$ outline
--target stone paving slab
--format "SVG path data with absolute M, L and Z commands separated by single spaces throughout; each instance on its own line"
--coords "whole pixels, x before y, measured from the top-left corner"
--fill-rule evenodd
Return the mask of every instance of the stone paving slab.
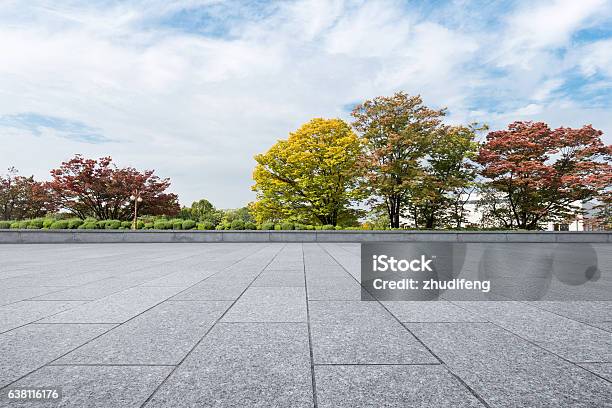
M 174 301 L 160 304 L 117 328 L 108 332 L 82 347 L 58 360 L 53 364 L 136 364 L 169 365 L 178 364 L 204 335 L 213 324 L 230 306 L 231 302 L 216 301 L 200 302 L 186 302 Z
M 307 318 L 306 309 L 306 298 L 304 289 L 300 287 L 251 287 L 246 291 L 224 317 L 221 321 L 228 322 L 306 322 Z
M 304 323 L 220 323 L 204 339 L 162 386 L 147 406 L 152 408 L 163 407 L 237 407 L 313 407 L 312 384 L 307 328 Z
M 490 323 L 437 323 L 433 324 L 415 323 L 407 323 L 406 326 L 448 366 L 451 371 L 457 375 L 492 407 L 594 407 L 605 406 L 612 396 L 612 384 L 582 368 L 558 357 Z
M 172 296 L 181 290 L 180 288 L 170 287 L 135 287 L 82 305 L 60 313 L 40 321 L 46 323 L 121 323 L 139 314 Z
M 73 308 L 84 303 L 80 301 L 22 301 L 0 307 L 0 334 L 17 327 L 36 321 L 65 310 Z
M 61 386 L 63 398 L 60 403 L 62 407 L 115 408 L 139 407 L 171 371 L 171 367 L 136 366 L 47 366 L 18 382 L 14 386 L 19 388 L 46 387 Z M 0 399 L 1 406 L 14 407 L 40 407 L 59 406 L 54 402 L 48 402 L 35 401 L 29 402 L 7 401 L 5 396 L 5 400 Z
M 13 303 L 34 298 L 41 296 L 45 294 L 51 293 L 65 289 L 64 287 L 22 287 L 10 288 L 2 287 L 2 291 L 0 293 L 0 306 L 2 306 Z
M 66 324 L 31 324 L 0 335 L 0 388 L 24 375 L 42 366 L 111 329 L 114 325 Z
M 65 395 L 61 404 L 27 403 L 18 406 L 105 407 L 399 407 L 607 407 L 612 399 L 612 302 L 382 302 L 361 300 L 359 245 L 344 243 L 221 243 L 0 245 L 0 321 L 8 331 L 0 335 L 0 397 L 14 380 L 18 386 L 62 385 Z M 597 251 L 610 251 L 609 243 Z M 471 262 L 469 243 L 466 262 Z
M 439 366 L 408 366 L 404 365 L 388 366 L 376 366 L 366 365 L 348 366 L 317 366 L 315 370 L 316 374 L 317 393 L 319 401 L 318 407 L 323 408 L 383 407 L 445 408 L 484 407 L 474 395 L 443 367 Z
M 568 360 L 575 362 L 612 362 L 612 337 L 609 332 L 538 308 L 524 302 L 457 302 L 457 303 L 496 324 Z M 604 307 L 602 302 L 595 302 Z
M 484 322 L 489 321 L 484 317 L 464 309 L 460 307 L 460 303 L 456 305 L 446 301 L 401 301 L 388 301 L 382 302 L 388 310 L 402 322 Z

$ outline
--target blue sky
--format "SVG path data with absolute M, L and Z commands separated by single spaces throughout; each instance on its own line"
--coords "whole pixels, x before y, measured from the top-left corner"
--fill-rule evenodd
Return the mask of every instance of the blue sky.
M 239 207 L 254 198 L 250 188 L 254 156 L 312 117 L 348 117 L 353 103 L 400 90 L 421 95 L 429 106 L 449 108 L 448 123 L 486 122 L 494 130 L 516 120 L 544 120 L 554 127 L 590 124 L 604 131 L 606 142 L 612 143 L 612 0 L 494 1 L 254 1 L 146 0 L 118 1 L 5 0 L 0 6 L 0 168 L 14 167 L 45 180 L 50 169 L 77 153 L 95 157 L 111 155 L 119 165 L 156 169 L 160 176 L 170 177 L 184 205 L 203 197 L 224 208 Z

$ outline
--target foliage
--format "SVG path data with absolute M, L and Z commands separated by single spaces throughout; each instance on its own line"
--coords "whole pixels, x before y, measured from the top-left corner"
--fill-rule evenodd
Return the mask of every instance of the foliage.
M 9 221 L 0 221 L 0 229 L 10 229 L 11 225 L 11 222 Z
M 271 222 L 265 222 L 261 224 L 261 230 L 274 230 L 275 228 L 275 224 Z
M 197 224 L 197 229 L 200 230 L 213 230 L 215 229 L 215 225 L 212 222 L 208 221 L 204 221 L 202 222 Z
M 247 230 L 256 230 L 257 228 L 256 224 L 253 222 L 249 221 L 244 223 L 244 229 Z
M 280 229 L 283 230 L 294 230 L 294 224 L 290 222 L 285 222 L 287 221 L 280 223 Z
M 408 213 L 413 223 L 414 227 L 431 229 L 442 226 L 446 227 L 450 224 L 459 225 L 464 221 L 464 209 L 465 201 L 463 197 L 472 186 L 477 174 L 477 169 L 473 161 L 476 157 L 478 144 L 475 140 L 476 132 L 487 128 L 474 125 L 469 126 L 440 126 L 435 134 L 428 153 L 425 158 L 420 164 L 422 170 L 421 175 L 417 180 L 408 200 Z
M 587 125 L 579 129 L 563 128 L 552 130 L 544 122 L 514 122 L 505 130 L 490 132 L 487 136 L 486 142 L 479 151 L 478 162 L 483 166 L 482 174 L 486 179 L 484 184 L 492 193 L 487 197 L 501 206 L 487 212 L 503 222 L 504 228 L 539 229 L 542 222 L 547 221 L 563 220 L 579 210 L 572 204 L 578 200 L 589 200 L 604 191 L 612 185 L 612 168 L 610 161 L 612 154 L 612 146 L 605 146 L 601 139 L 602 132 Z
M 182 224 L 182 229 L 185 230 L 190 230 L 195 228 L 196 226 L 196 222 L 192 220 L 184 220 Z
M 47 183 L 35 181 L 33 176 L 28 177 L 20 176 L 15 168 L 11 167 L 5 176 L 0 176 L 0 219 L 7 220 L 18 220 L 26 218 L 31 218 L 42 217 L 57 210 L 57 204 L 48 187 Z
M 401 211 L 407 206 L 409 199 L 414 196 L 425 173 L 421 166 L 421 162 L 426 156 L 440 131 L 441 119 L 445 114 L 445 110 L 435 110 L 424 106 L 420 96 L 409 96 L 401 91 L 390 97 L 378 97 L 357 106 L 352 113 L 355 120 L 353 126 L 363 137 L 365 148 L 365 156 L 361 163 L 365 176 L 363 187 L 371 198 L 371 205 L 384 207 L 388 214 L 391 227 L 399 227 Z
M 346 123 L 339 119 L 327 119 L 316 118 L 305 124 L 285 140 L 280 140 L 265 153 L 255 156 L 257 163 L 253 176 L 255 183 L 253 190 L 257 192 L 257 201 L 251 206 L 258 222 L 275 221 L 291 218 L 302 218 L 311 222 L 336 225 L 343 214 L 352 212 L 350 206 L 362 196 L 356 188 L 357 180 L 357 163 L 361 154 L 361 145 L 357 137 Z
M 244 230 L 245 228 L 245 224 L 243 220 L 239 219 L 235 219 L 231 222 L 230 227 L 230 229 L 233 230 Z
M 160 179 L 151 169 L 141 172 L 131 167 L 119 168 L 114 165 L 110 157 L 104 157 L 97 160 L 84 158 L 77 154 L 73 159 L 62 163 L 60 167 L 51 171 L 52 180 L 49 184 L 59 204 L 80 218 L 91 216 L 101 219 L 114 219 L 129 220 L 133 214 L 133 202 L 129 200 L 131 195 L 141 196 L 142 200 L 139 204 L 139 214 L 161 214 L 172 215 L 178 213 L 179 207 L 176 194 L 165 192 L 170 185 L 169 179 Z
M 76 229 L 80 227 L 84 222 L 83 220 L 76 218 L 75 219 L 71 219 L 67 222 L 69 223 L 68 226 L 69 229 Z
M 69 225 L 69 222 L 66 220 L 59 220 L 55 221 L 51 224 L 50 229 L 68 229 Z

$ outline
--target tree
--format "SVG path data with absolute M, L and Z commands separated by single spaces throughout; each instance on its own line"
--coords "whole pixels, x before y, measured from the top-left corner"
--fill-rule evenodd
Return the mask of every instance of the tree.
M 398 228 L 400 224 L 400 214 L 407 206 L 419 183 L 424 174 L 421 162 L 429 151 L 441 124 L 441 119 L 445 114 L 445 109 L 435 110 L 424 106 L 420 96 L 409 96 L 401 91 L 390 97 L 378 97 L 357 106 L 352 113 L 355 120 L 353 126 L 363 137 L 365 148 L 365 157 L 362 164 L 365 175 L 365 188 L 373 198 L 371 201 L 374 206 L 383 206 L 387 211 L 392 228 Z
M 11 167 L 5 177 L 0 176 L 0 219 L 8 220 L 13 219 L 35 218 L 44 216 L 48 213 L 54 212 L 58 209 L 55 200 L 48 187 L 47 183 L 36 181 L 32 176 L 28 177 L 20 176 L 15 168 Z
M 411 193 L 410 200 L 408 204 L 409 212 L 412 216 L 415 226 L 431 229 L 444 225 L 460 226 L 464 219 L 465 214 L 464 207 L 469 188 L 473 187 L 473 182 L 476 176 L 476 169 L 473 161 L 476 157 L 478 144 L 475 140 L 476 132 L 487 127 L 478 127 L 474 124 L 469 126 L 440 126 L 431 143 L 429 153 L 421 162 L 422 170 L 422 177 L 418 178 L 415 187 Z
M 255 156 L 257 164 L 253 174 L 255 182 L 253 190 L 257 192 L 257 202 L 251 207 L 258 222 L 288 219 L 335 225 L 354 211 L 349 206 L 362 195 L 356 188 L 358 174 L 357 166 L 361 153 L 361 145 L 359 139 L 345 122 L 339 119 L 326 119 L 316 118 L 300 127 L 297 131 L 290 134 L 288 140 L 280 140 L 265 153 Z
M 478 161 L 483 167 L 481 174 L 486 178 L 485 186 L 494 189 L 499 200 L 504 203 L 497 207 L 504 210 L 498 214 L 506 215 L 503 223 L 509 227 L 532 230 L 539 229 L 542 222 L 566 219 L 578 211 L 573 202 L 588 200 L 594 197 L 612 185 L 612 168 L 610 161 L 612 154 L 612 146 L 605 146 L 601 139 L 602 132 L 589 125 L 576 129 L 562 127 L 552 131 L 547 124 L 540 122 L 514 122 L 505 130 L 490 132 L 487 136 L 486 142 L 479 151 Z
M 119 168 L 113 164 L 111 157 L 104 157 L 97 160 L 84 158 L 80 155 L 76 155 L 73 159 L 62 163 L 60 167 L 51 171 L 52 179 L 50 186 L 62 207 L 81 218 L 91 216 L 100 219 L 118 219 L 129 220 L 133 215 L 133 204 L 130 200 L 131 195 L 141 196 L 142 201 L 139 205 L 139 215 L 175 215 L 180 211 L 177 195 L 165 192 L 170 186 L 170 179 L 161 179 L 155 175 L 153 170 L 148 170 L 141 172 L 131 167 Z

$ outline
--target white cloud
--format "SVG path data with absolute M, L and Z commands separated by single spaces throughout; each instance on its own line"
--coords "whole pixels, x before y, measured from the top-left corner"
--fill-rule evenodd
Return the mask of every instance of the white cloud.
M 0 116 L 34 113 L 84 124 L 113 141 L 101 144 L 84 143 L 47 128 L 38 137 L 26 128 L 0 126 L 0 165 L 15 165 L 24 172 L 47 178 L 48 170 L 77 152 L 92 156 L 112 155 L 119 164 L 156 169 L 160 176 L 170 177 L 184 204 L 205 196 L 221 207 L 238 207 L 251 199 L 253 157 L 313 116 L 347 116 L 344 105 L 400 90 L 422 94 L 429 105 L 450 107 L 452 121 L 484 120 L 498 127 L 518 118 L 571 118 L 572 122 L 592 121 L 595 126 L 612 132 L 612 126 L 604 110 L 588 110 L 572 102 L 561 106 L 555 98 L 564 80 L 563 71 L 576 66 L 587 75 L 608 70 L 610 65 L 605 41 L 573 49 L 565 63 L 549 53 L 550 48 L 567 44 L 572 33 L 592 21 L 602 3 L 588 0 L 578 12 L 567 1 L 520 7 L 502 31 L 466 25 L 451 25 L 421 15 L 401 1 L 302 1 L 273 4 L 263 15 L 248 10 L 240 21 L 225 21 L 222 11 L 215 11 L 214 20 L 204 23 L 224 25 L 229 35 L 208 36 L 157 23 L 180 11 L 187 13 L 208 3 L 227 8 L 217 1 L 175 1 L 147 0 L 95 3 L 32 0 L 28 2 L 3 2 L 0 11 Z M 505 108 L 470 102 L 478 96 L 490 98 L 501 96 L 514 102 Z M 561 15 L 559 23 L 549 27 L 530 27 L 529 13 L 534 13 L 537 22 Z M 528 59 L 501 58 L 500 50 L 520 50 Z M 503 61 L 511 62 L 502 73 L 493 72 Z M 563 117 L 553 115 L 556 110 L 565 112 Z

